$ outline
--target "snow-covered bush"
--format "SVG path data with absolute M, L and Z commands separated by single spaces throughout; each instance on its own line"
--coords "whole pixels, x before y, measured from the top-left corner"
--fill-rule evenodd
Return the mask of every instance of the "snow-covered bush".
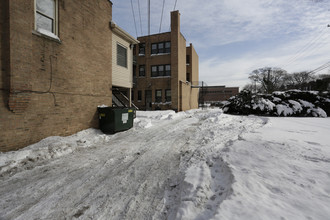
M 270 95 L 271 94 L 253 94 L 250 92 L 244 90 L 237 95 L 230 98 L 223 108 L 225 113 L 246 115 L 251 114 L 259 115 L 280 116 L 288 116 L 311 117 L 327 117 L 327 115 L 330 115 L 330 93 L 328 92 L 304 91 L 294 90 L 283 92 L 274 92 Z

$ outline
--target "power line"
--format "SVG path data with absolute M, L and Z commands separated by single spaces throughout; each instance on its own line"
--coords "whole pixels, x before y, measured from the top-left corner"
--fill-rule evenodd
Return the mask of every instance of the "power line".
M 141 12 L 140 8 L 140 4 L 139 0 L 138 1 L 139 14 L 140 24 L 141 34 L 143 37 L 142 25 Z
M 311 53 L 311 49 L 310 51 L 309 49 L 312 47 L 314 47 L 314 51 L 315 50 L 317 43 L 318 45 L 317 41 L 321 38 L 322 38 L 325 33 L 326 28 L 324 29 L 323 29 L 321 33 L 310 41 L 303 47 L 299 50 L 298 50 L 294 56 L 289 59 L 289 61 L 283 66 L 288 66 L 290 65 L 302 57 L 306 56 L 306 54 Z M 309 51 L 307 51 L 308 49 Z
M 131 6 L 133 17 L 135 27 L 136 35 L 137 36 L 138 36 L 137 29 L 137 27 L 135 17 L 134 11 L 133 4 L 132 0 L 131 1 Z
M 177 0 L 175 0 L 175 4 L 173 10 L 174 11 L 175 11 L 177 3 Z
M 164 10 L 165 0 L 163 0 L 163 4 L 161 16 L 160 24 L 159 33 L 161 32 L 161 27 L 163 18 L 163 14 Z
M 330 67 L 330 61 L 313 70 L 308 73 L 316 73 L 321 71 L 325 69 Z

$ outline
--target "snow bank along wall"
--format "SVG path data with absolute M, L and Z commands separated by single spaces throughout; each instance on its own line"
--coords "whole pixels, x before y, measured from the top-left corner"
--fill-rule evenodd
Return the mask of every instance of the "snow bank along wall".
M 112 84 L 111 74 L 112 68 L 111 62 L 112 58 L 112 36 L 109 23 L 112 19 L 112 3 L 107 0 L 80 1 L 76 0 L 56 0 L 58 37 L 36 30 L 35 25 L 35 0 L 0 0 L 0 60 L 0 151 L 6 151 L 18 149 L 52 135 L 69 135 L 83 129 L 98 126 L 96 107 L 100 104 L 112 104 L 111 88 Z

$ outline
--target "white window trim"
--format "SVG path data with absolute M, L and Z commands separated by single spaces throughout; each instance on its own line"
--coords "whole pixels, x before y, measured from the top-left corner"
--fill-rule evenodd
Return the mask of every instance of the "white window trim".
M 58 0 L 54 0 L 55 2 L 55 6 L 54 11 L 55 9 L 54 15 L 55 13 L 54 24 L 54 32 L 52 32 L 42 29 L 38 29 L 37 26 L 36 18 L 37 16 L 37 0 L 34 0 L 34 30 L 40 34 L 58 40 L 60 40 L 58 36 Z

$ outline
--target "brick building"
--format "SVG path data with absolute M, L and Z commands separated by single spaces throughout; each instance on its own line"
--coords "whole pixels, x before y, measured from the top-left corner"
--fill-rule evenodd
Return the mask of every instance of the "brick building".
M 171 32 L 156 34 L 148 36 L 138 37 L 139 44 L 135 50 L 136 60 L 134 75 L 134 85 L 132 95 L 132 99 L 137 107 L 144 110 L 171 109 L 181 111 L 196 108 L 198 108 L 198 88 L 192 88 L 193 83 L 197 83 L 199 75 L 198 68 L 198 56 L 192 44 L 186 47 L 186 40 L 180 31 L 180 15 L 178 11 L 171 12 Z
M 59 135 L 69 135 L 90 127 L 98 127 L 97 106 L 101 104 L 112 105 L 112 71 L 113 67 L 112 60 L 113 55 L 112 30 L 110 23 L 112 19 L 112 3 L 108 0 L 72 0 L 68 1 L 58 0 L 41 1 L 37 0 L 0 0 L 0 7 L 0 107 L 0 151 L 15 150 L 36 142 L 48 136 Z M 124 41 L 121 54 L 132 51 Z M 131 87 L 129 83 L 121 82 L 119 86 Z
M 239 92 L 239 87 L 235 87 L 215 86 L 204 86 L 206 87 L 201 88 L 201 96 L 204 103 L 216 103 L 222 101 L 228 100 L 229 98 L 238 94 Z

